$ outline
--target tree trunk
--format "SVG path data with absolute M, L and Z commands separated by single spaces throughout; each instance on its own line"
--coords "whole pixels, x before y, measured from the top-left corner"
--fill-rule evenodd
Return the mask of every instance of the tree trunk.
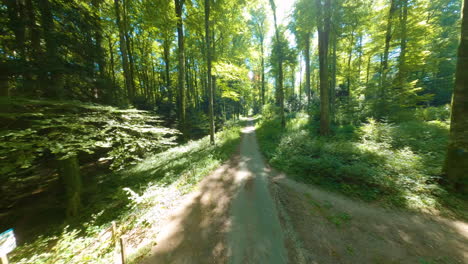
M 319 42 L 318 46 L 319 50 L 319 64 L 320 86 L 320 135 L 328 135 L 330 132 L 330 113 L 329 80 L 328 55 L 329 36 L 330 26 L 330 19 L 329 15 L 326 15 L 325 12 L 329 12 L 330 8 L 330 0 L 326 0 L 323 7 L 320 0 L 316 0 L 317 8 L 319 13 L 318 18 L 318 32 Z
M 178 112 L 179 122 L 180 128 L 185 138 L 189 137 L 187 134 L 186 119 L 186 104 L 185 65 L 185 54 L 184 39 L 183 26 L 182 15 L 184 0 L 175 0 L 175 7 L 177 19 L 177 25 L 178 47 Z
M 45 93 L 50 97 L 59 99 L 63 97 L 63 83 L 61 69 L 61 64 L 60 60 L 58 56 L 58 41 L 56 38 L 53 16 L 50 5 L 49 0 L 39 0 L 39 7 L 41 14 L 42 25 L 41 24 L 45 42 L 46 50 L 45 59 L 44 57 L 45 64 L 45 68 L 50 72 L 50 76 L 45 87 Z
M 207 81 L 209 97 L 209 105 L 210 139 L 210 143 L 215 145 L 215 140 L 214 135 L 215 131 L 214 118 L 214 106 L 213 108 L 214 100 L 214 94 L 212 81 L 211 70 L 211 48 L 210 25 L 210 0 L 205 0 L 205 31 L 206 45 L 207 67 Z
M 164 77 L 166 84 L 168 102 L 171 104 L 172 102 L 172 92 L 170 74 L 170 42 L 167 38 L 164 40 L 163 47 L 163 56 L 165 67 L 165 77 Z
M 31 90 L 31 94 L 37 95 L 38 88 L 41 89 L 40 84 L 45 82 L 46 76 L 42 70 L 40 70 L 40 62 L 43 55 L 40 44 L 40 30 L 36 22 L 36 15 L 32 0 L 26 0 L 25 3 L 27 19 L 27 25 L 29 29 L 29 37 L 31 44 L 31 48 L 29 54 L 29 62 L 32 66 L 31 70 L 33 74 L 37 74 L 37 81 L 31 79 L 31 84 L 27 84 L 27 88 Z
M 284 100 L 283 79 L 283 59 L 282 48 L 280 42 L 279 30 L 278 28 L 276 14 L 276 6 L 274 0 L 270 0 L 270 4 L 273 12 L 275 31 L 276 40 L 278 47 L 278 81 L 277 85 L 279 101 L 280 105 L 281 127 L 285 129 L 286 122 L 284 112 Z
M 128 100 L 133 103 L 134 96 L 133 81 L 131 80 L 128 59 L 127 50 L 127 46 L 124 32 L 124 28 L 120 17 L 120 12 L 119 1 L 121 0 L 114 0 L 115 5 L 116 17 L 116 22 L 118 27 L 119 33 L 119 38 L 120 42 L 119 45 L 121 53 L 122 60 L 122 64 L 124 75 L 125 83 L 127 94 Z
M 337 41 L 338 37 L 336 31 L 335 29 L 332 35 L 332 48 L 331 53 L 329 58 L 333 59 L 332 60 L 330 64 L 327 58 L 327 66 L 330 70 L 330 74 L 328 78 L 330 79 L 329 94 L 329 98 L 330 102 L 329 106 L 330 110 L 330 118 L 331 122 L 335 121 L 335 104 L 336 86 L 336 82 L 337 60 Z M 330 33 L 327 35 L 330 36 Z M 330 44 L 326 45 L 329 46 Z M 330 37 L 327 38 L 330 39 Z
M 388 60 L 389 52 L 392 36 L 393 19 L 396 8 L 396 0 L 390 0 L 390 6 L 387 24 L 385 39 L 385 43 L 383 56 L 381 64 L 381 78 L 380 89 L 378 109 L 378 118 L 382 117 L 384 113 L 386 113 L 387 109 L 386 102 L 387 77 L 388 65 Z
M 265 105 L 265 72 L 264 53 L 264 40 L 262 35 L 261 40 L 261 78 L 261 96 L 262 106 Z
M 468 76 L 465 71 L 468 67 L 468 0 L 464 0 L 461 33 L 461 41 L 458 50 L 458 59 L 457 64 L 455 86 L 452 101 L 451 122 L 448 148 L 445 166 L 445 171 L 448 183 L 456 189 L 461 194 L 468 194 L 468 132 Z
M 350 90 L 352 72 L 351 65 L 352 57 L 352 53 L 354 45 L 354 29 L 351 34 L 350 47 L 348 55 L 347 68 L 347 85 L 346 84 L 347 94 L 348 98 L 350 98 L 350 94 L 351 88 Z M 349 100 L 348 101 L 349 103 Z
M 116 85 L 115 67 L 114 64 L 115 64 L 114 59 L 113 45 L 112 44 L 111 36 L 109 36 L 108 39 L 108 45 L 110 57 L 110 67 L 109 71 L 112 78 L 113 96 L 113 101 L 115 102 L 116 98 L 117 100 Z
M 81 195 L 82 183 L 80 175 L 78 160 L 76 156 L 73 156 L 66 159 L 58 161 L 59 169 L 60 176 L 64 185 L 65 190 L 66 194 L 66 213 L 67 217 L 73 217 L 78 215 L 81 205 Z
M 402 4 L 401 9 L 401 14 L 400 19 L 401 29 L 400 52 L 398 70 L 398 81 L 399 87 L 400 89 L 404 89 L 405 84 L 406 80 L 406 57 L 407 35 L 407 29 L 408 7 L 408 0 L 400 0 Z
M 305 91 L 307 94 L 307 110 L 308 112 L 310 108 L 311 98 L 311 78 L 310 59 L 310 47 L 311 35 L 309 31 L 306 36 L 305 49 L 305 60 L 306 82 Z

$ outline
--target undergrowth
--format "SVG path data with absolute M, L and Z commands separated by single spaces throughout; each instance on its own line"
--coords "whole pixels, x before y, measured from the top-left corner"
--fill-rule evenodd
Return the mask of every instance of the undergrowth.
M 300 181 L 317 185 L 368 201 L 378 202 L 388 206 L 416 209 L 435 209 L 458 217 L 467 218 L 464 202 L 442 187 L 438 183 L 442 176 L 441 172 L 444 160 L 449 128 L 447 121 L 428 121 L 414 120 L 398 123 L 380 122 L 370 119 L 358 126 L 348 126 L 333 127 L 333 136 L 323 137 L 318 135 L 318 122 L 310 120 L 307 114 L 298 113 L 289 115 L 286 130 L 280 130 L 280 120 L 276 118 L 263 119 L 258 123 L 257 136 L 263 153 L 272 165 Z
M 18 247 L 10 256 L 14 263 L 110 263 L 114 261 L 116 255 L 115 246 L 109 242 L 99 242 L 100 246 L 96 250 L 86 251 L 86 247 L 94 242 L 100 233 L 107 229 L 113 220 L 118 223 L 118 233 L 123 234 L 139 234 L 145 236 L 150 236 L 147 231 L 156 217 L 153 213 L 165 208 L 154 208 L 159 206 L 164 207 L 167 199 L 174 199 L 194 189 L 199 181 L 231 156 L 236 149 L 240 139 L 240 125 L 235 123 L 228 123 L 221 132 L 216 133 L 217 145 L 211 145 L 208 137 L 179 146 L 149 157 L 133 167 L 113 174 L 104 176 L 94 192 L 94 196 L 88 198 L 90 205 L 83 214 L 72 222 L 68 222 L 61 226 L 54 227 L 52 232 L 40 236 L 35 241 Z M 132 237 L 135 242 L 140 239 Z

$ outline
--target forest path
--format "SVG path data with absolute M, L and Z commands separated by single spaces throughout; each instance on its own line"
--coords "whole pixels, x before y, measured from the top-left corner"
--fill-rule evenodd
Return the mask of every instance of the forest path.
M 287 254 L 284 246 L 282 230 L 275 204 L 275 200 L 271 197 L 268 186 L 268 175 L 270 171 L 267 167 L 259 151 L 253 119 L 249 119 L 248 125 L 243 128 L 239 154 L 234 156 L 229 162 L 219 168 L 200 182 L 198 189 L 185 200 L 183 205 L 170 216 L 156 242 L 156 246 L 152 248 L 150 255 L 141 263 L 230 263 L 234 264 L 247 263 L 287 263 Z
M 468 224 L 462 221 L 444 218 L 430 214 L 415 213 L 392 209 L 386 209 L 308 185 L 296 182 L 269 168 L 260 154 L 252 118 L 244 129 L 239 153 L 199 183 L 198 190 L 189 195 L 182 205 L 169 217 L 148 257 L 142 263 L 148 264 L 171 263 L 179 264 L 216 263 L 248 264 L 277 263 L 393 263 L 468 263 Z

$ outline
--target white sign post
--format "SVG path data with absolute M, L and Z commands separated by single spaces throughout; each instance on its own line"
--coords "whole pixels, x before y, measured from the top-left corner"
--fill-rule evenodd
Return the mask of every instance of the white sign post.
M 15 247 L 16 249 L 16 240 L 14 234 L 13 229 L 9 229 L 4 232 L 0 234 L 0 257 L 2 261 L 2 264 L 8 264 L 8 259 L 7 254 L 11 252 Z

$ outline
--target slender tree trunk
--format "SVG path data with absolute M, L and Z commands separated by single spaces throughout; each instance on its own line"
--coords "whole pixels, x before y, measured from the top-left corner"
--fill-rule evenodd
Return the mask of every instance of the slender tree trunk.
M 31 91 L 29 85 L 32 83 L 30 70 L 26 65 L 30 65 L 27 63 L 26 48 L 25 44 L 26 38 L 26 21 L 28 20 L 26 14 L 25 15 L 26 7 L 24 1 L 2 0 L 7 7 L 8 21 L 8 26 L 12 31 L 15 37 L 14 47 L 11 48 L 17 52 L 17 59 L 22 62 L 25 66 L 19 67 L 13 67 L 17 69 L 9 72 L 15 76 L 19 75 L 23 76 L 23 80 L 21 85 L 17 88 L 22 95 L 26 94 Z
M 185 138 L 189 137 L 187 134 L 186 119 L 186 101 L 185 68 L 185 56 L 184 37 L 182 16 L 183 6 L 185 0 L 175 0 L 177 23 L 178 49 L 178 110 L 179 124 L 182 132 Z
M 301 56 L 299 55 L 300 56 L 299 61 L 299 104 L 301 111 L 302 109 L 302 88 L 303 90 L 302 85 L 302 64 L 301 60 L 302 60 Z
M 9 78 L 8 65 L 5 63 L 0 62 L 0 97 L 4 96 L 7 97 L 10 95 L 9 92 Z
M 328 58 L 327 63 L 330 70 L 330 74 L 328 78 L 330 79 L 329 93 L 330 105 L 329 103 L 330 111 L 330 118 L 331 122 L 335 121 L 335 108 L 336 86 L 336 82 L 337 60 L 337 45 L 338 37 L 336 31 L 337 30 L 333 30 L 332 39 L 331 37 L 332 41 L 331 45 L 332 47 L 331 53 L 329 58 L 331 58 L 331 62 L 330 63 Z M 328 35 L 328 39 L 330 39 L 330 32 Z M 330 46 L 330 44 L 327 45 Z
M 112 41 L 111 36 L 108 36 L 108 45 L 110 57 L 110 67 L 109 71 L 111 76 L 112 84 L 112 90 L 113 88 L 112 95 L 112 100 L 115 104 L 117 101 L 117 90 L 116 83 L 115 68 L 114 63 L 115 65 L 114 59 L 114 55 Z
M 464 5 L 462 13 L 461 40 L 458 50 L 458 59 L 457 64 L 455 86 L 452 101 L 451 122 L 448 148 L 445 165 L 446 178 L 449 184 L 453 186 L 458 192 L 465 195 L 468 194 L 468 132 L 468 76 L 465 71 L 468 67 L 468 0 L 464 0 Z
M 262 106 L 265 105 L 265 71 L 264 52 L 264 40 L 262 35 L 261 40 L 261 78 L 261 96 Z
M 35 8 L 33 4 L 32 0 L 26 0 L 25 3 L 28 23 L 27 23 L 29 30 L 29 36 L 31 44 L 31 49 L 29 53 L 29 61 L 32 66 L 32 72 L 37 75 L 37 81 L 32 81 L 31 85 L 27 86 L 31 88 L 31 92 L 35 95 L 37 95 L 38 90 L 45 90 L 45 88 L 41 87 L 41 84 L 45 84 L 47 77 L 45 73 L 41 68 L 40 64 L 43 57 L 43 53 L 41 49 L 40 42 L 40 30 L 36 22 L 36 17 Z
M 357 76 L 358 76 L 357 80 L 360 86 L 361 81 L 362 61 L 363 54 L 362 39 L 362 35 L 360 35 L 359 38 L 359 45 L 358 50 L 359 48 L 358 65 L 358 72 Z
M 280 42 L 280 38 L 276 15 L 276 6 L 274 0 L 270 0 L 270 4 L 273 12 L 275 31 L 276 40 L 276 44 L 278 48 L 278 82 L 277 84 L 279 101 L 280 105 L 281 127 L 285 129 L 286 122 L 284 112 L 284 99 L 283 78 L 283 59 L 282 48 Z
M 407 29 L 408 7 L 408 0 L 400 0 L 402 5 L 401 8 L 400 22 L 401 26 L 400 52 L 398 70 L 398 83 L 400 87 L 400 89 L 404 89 L 405 84 L 406 80 L 406 57 L 407 35 Z
M 166 38 L 164 41 L 163 46 L 163 56 L 165 67 L 165 78 L 168 100 L 168 101 L 171 105 L 172 101 L 172 91 L 170 75 L 170 43 L 169 39 Z
M 125 84 L 127 93 L 128 101 L 133 102 L 134 97 L 134 93 L 133 82 L 131 79 L 128 60 L 127 50 L 127 46 L 124 32 L 124 28 L 121 20 L 120 13 L 119 0 L 114 0 L 115 5 L 116 17 L 116 21 L 119 31 L 119 39 L 120 41 L 119 45 L 121 53 L 122 61 L 122 65 L 124 74 Z
M 366 88 L 368 87 L 370 72 L 370 65 L 371 59 L 372 57 L 370 53 L 368 56 L 367 64 L 366 77 Z
M 325 0 L 325 4 L 323 6 L 320 0 L 316 0 L 317 7 L 318 13 L 319 11 L 318 20 L 319 53 L 320 79 L 320 102 L 321 100 L 320 109 L 320 135 L 328 135 L 330 132 L 330 111 L 329 80 L 328 55 L 329 36 L 330 26 L 330 16 L 324 13 L 330 11 L 330 0 Z
M 103 40 L 102 32 L 102 28 L 100 15 L 98 15 L 97 18 L 97 23 L 94 35 L 95 35 L 96 47 L 96 52 L 97 54 L 96 61 L 98 65 L 99 73 L 100 78 L 105 79 L 107 79 L 106 70 L 105 52 L 102 46 L 102 38 Z M 102 0 L 93 0 L 92 3 L 98 14 L 100 13 L 100 6 L 102 2 Z
M 124 36 L 126 40 L 128 56 L 129 70 L 130 81 L 133 89 L 133 94 L 132 96 L 133 98 L 138 95 L 138 88 L 135 84 L 135 71 L 136 73 L 135 66 L 133 52 L 133 42 L 131 37 L 127 30 L 125 28 L 124 35 Z
M 347 101 L 349 105 L 349 103 L 351 96 L 351 82 L 352 70 L 351 66 L 352 58 L 352 53 L 354 45 L 354 29 L 351 34 L 350 47 L 348 55 L 347 68 L 347 83 L 346 87 L 347 95 Z
M 45 91 L 48 96 L 55 98 L 63 98 L 63 77 L 61 71 L 61 64 L 60 59 L 58 56 L 58 41 L 56 37 L 53 15 L 51 11 L 49 0 L 39 0 L 39 8 L 41 13 L 42 29 L 46 46 L 45 62 L 46 68 L 50 73 L 50 77 Z
M 310 50 L 311 34 L 309 31 L 306 35 L 305 50 L 305 59 L 306 83 L 305 90 L 307 94 L 307 111 L 309 111 L 311 102 L 311 78 L 310 59 Z
M 390 7 L 388 17 L 386 32 L 385 39 L 385 43 L 383 56 L 381 64 L 381 80 L 379 97 L 378 114 L 378 118 L 382 117 L 387 110 L 386 97 L 387 82 L 388 62 L 389 51 L 392 37 L 393 21 L 394 14 L 396 10 L 396 0 L 390 0 Z
M 210 140 L 211 144 L 215 144 L 215 140 L 214 135 L 215 131 L 214 118 L 214 94 L 212 81 L 211 68 L 211 48 L 210 25 L 210 0 L 205 0 L 205 31 L 206 43 L 207 65 L 207 81 L 209 97 L 209 101 L 210 135 Z

